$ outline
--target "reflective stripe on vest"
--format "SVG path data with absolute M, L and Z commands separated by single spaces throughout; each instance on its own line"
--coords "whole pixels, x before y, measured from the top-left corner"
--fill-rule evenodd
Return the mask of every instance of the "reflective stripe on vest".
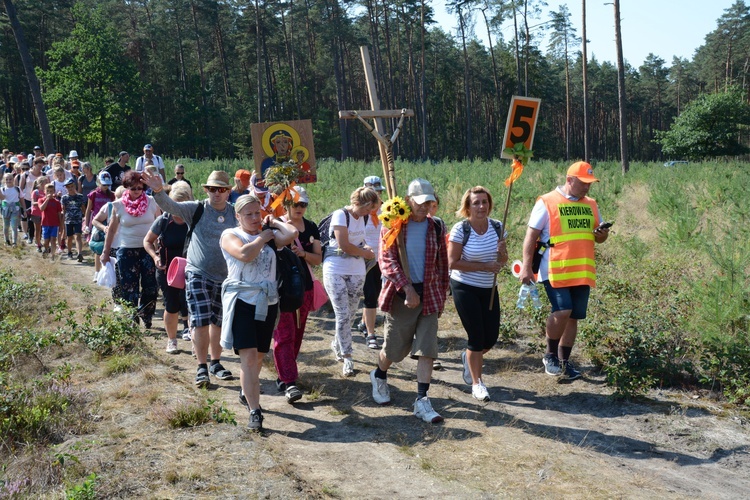
M 596 280 L 596 268 L 594 254 L 594 237 L 593 230 L 599 218 L 598 210 L 595 202 L 592 198 L 585 197 L 577 201 L 571 201 L 555 190 L 541 197 L 547 209 L 550 221 L 550 242 L 553 246 L 549 250 L 549 257 L 548 278 L 551 286 L 555 288 L 583 285 L 595 286 Z

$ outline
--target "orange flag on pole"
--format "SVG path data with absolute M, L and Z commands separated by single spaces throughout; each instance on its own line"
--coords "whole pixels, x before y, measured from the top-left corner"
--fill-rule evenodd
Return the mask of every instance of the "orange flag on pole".
M 523 165 L 518 159 L 514 159 L 512 165 L 512 171 L 509 177 L 505 180 L 504 184 L 508 187 L 520 177 L 523 171 Z

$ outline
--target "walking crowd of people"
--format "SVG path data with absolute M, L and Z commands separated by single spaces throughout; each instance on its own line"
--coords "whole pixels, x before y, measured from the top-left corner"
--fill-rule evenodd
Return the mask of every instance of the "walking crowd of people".
M 122 150 L 117 160 L 109 157 L 98 172 L 73 149 L 66 160 L 61 153 L 44 156 L 38 146 L 28 156 L 3 150 L 0 163 L 3 173 L 1 193 L 4 238 L 7 246 L 27 245 L 51 260 L 67 257 L 83 263 L 86 243 L 94 259 L 94 280 L 101 268 L 115 261 L 116 286 L 111 289 L 116 311 L 132 310 L 133 320 L 150 329 L 161 290 L 167 354 L 179 353 L 177 338 L 189 341 L 197 363 L 195 386 L 207 387 L 213 377 L 224 381 L 235 377 L 221 362 L 225 349 L 239 356 L 240 400 L 250 411 L 248 428 L 259 431 L 263 425 L 259 379 L 263 358 L 272 349 L 277 389 L 291 405 L 303 398 L 297 363 L 309 314 L 315 310 L 316 297 L 324 288 L 336 318 L 330 347 L 345 377 L 355 376 L 353 325 L 365 335 L 365 347 L 378 351 L 376 364 L 369 374 L 374 402 L 389 405 L 388 369 L 408 356 L 416 360 L 414 415 L 429 424 L 443 421 L 428 397 L 433 370 L 439 368 L 438 323 L 450 293 L 468 340 L 461 354 L 462 378 L 477 401 L 491 400 L 482 375 L 483 357 L 497 342 L 501 315 L 495 277 L 508 262 L 506 227 L 492 215 L 494 197 L 484 186 L 467 188 L 455 215 L 462 219 L 449 230 L 436 214 L 439 200 L 430 181 L 419 178 L 410 181 L 405 199 L 408 211 L 397 238 L 391 237 L 381 209 L 384 186 L 379 176 L 367 176 L 343 207 L 333 210 L 320 226 L 305 216 L 311 199 L 305 187 L 295 186 L 293 203 L 270 205 L 275 196 L 248 170 L 238 170 L 232 179 L 225 171 L 213 171 L 201 186 L 207 199 L 196 201 L 183 164 L 174 165 L 174 177 L 168 180 L 165 162 L 147 143 L 133 170 L 128 165 L 130 154 Z M 594 244 L 606 241 L 609 231 L 588 191 L 597 180 L 589 163 L 577 162 L 569 167 L 563 184 L 537 198 L 523 244 L 522 284 L 542 283 L 552 309 L 546 323 L 546 352 L 541 362 L 545 372 L 571 381 L 582 376 L 570 359 L 579 320 L 585 319 L 590 290 L 596 283 Z M 304 289 L 300 302 L 290 309 L 280 294 L 280 274 L 290 258 L 296 262 Z M 383 337 L 376 336 L 377 310 L 384 315 Z M 317 287 L 313 266 L 321 266 L 323 286 Z M 360 322 L 359 304 L 365 298 Z

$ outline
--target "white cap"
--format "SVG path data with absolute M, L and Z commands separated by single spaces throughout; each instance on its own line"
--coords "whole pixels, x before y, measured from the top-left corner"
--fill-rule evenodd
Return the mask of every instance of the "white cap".
M 69 158 L 78 158 L 78 154 L 76 150 L 71 150 L 69 154 Z
M 101 185 L 108 185 L 108 186 L 112 185 L 112 179 L 110 174 L 106 171 L 103 171 L 99 173 L 99 181 Z
M 299 199 L 295 201 L 298 202 L 309 203 L 309 197 L 305 188 L 301 186 L 297 185 L 295 185 L 293 189 L 295 191 L 299 194 Z
M 424 179 L 418 178 L 409 183 L 407 196 L 415 202 L 420 205 L 428 201 L 436 201 L 434 189 L 430 182 Z

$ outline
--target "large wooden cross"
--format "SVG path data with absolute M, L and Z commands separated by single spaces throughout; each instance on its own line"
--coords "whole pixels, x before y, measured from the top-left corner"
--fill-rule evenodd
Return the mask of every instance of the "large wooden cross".
M 393 110 L 381 110 L 368 50 L 366 46 L 360 47 L 365 73 L 366 82 L 371 103 L 371 110 L 363 110 L 359 111 L 351 110 L 339 111 L 339 119 L 358 119 L 378 141 L 386 187 L 389 197 L 397 196 L 395 178 L 395 164 L 393 156 L 393 145 L 400 134 L 405 117 L 414 117 L 414 111 L 409 109 Z M 400 118 L 391 137 L 386 136 L 384 118 Z M 367 120 L 374 119 L 374 128 Z
M 405 117 L 414 117 L 414 111 L 409 109 L 393 110 L 381 110 L 368 50 L 367 46 L 360 46 L 367 87 L 372 109 L 368 111 L 339 111 L 339 119 L 358 119 L 378 141 L 385 182 L 389 198 L 397 196 L 395 172 L 395 164 L 393 156 L 393 145 L 400 134 Z M 398 235 L 398 248 L 399 256 L 406 278 L 411 282 L 404 240 L 403 231 Z M 400 118 L 391 137 L 386 136 L 384 118 Z M 374 127 L 369 124 L 368 119 L 374 119 Z

